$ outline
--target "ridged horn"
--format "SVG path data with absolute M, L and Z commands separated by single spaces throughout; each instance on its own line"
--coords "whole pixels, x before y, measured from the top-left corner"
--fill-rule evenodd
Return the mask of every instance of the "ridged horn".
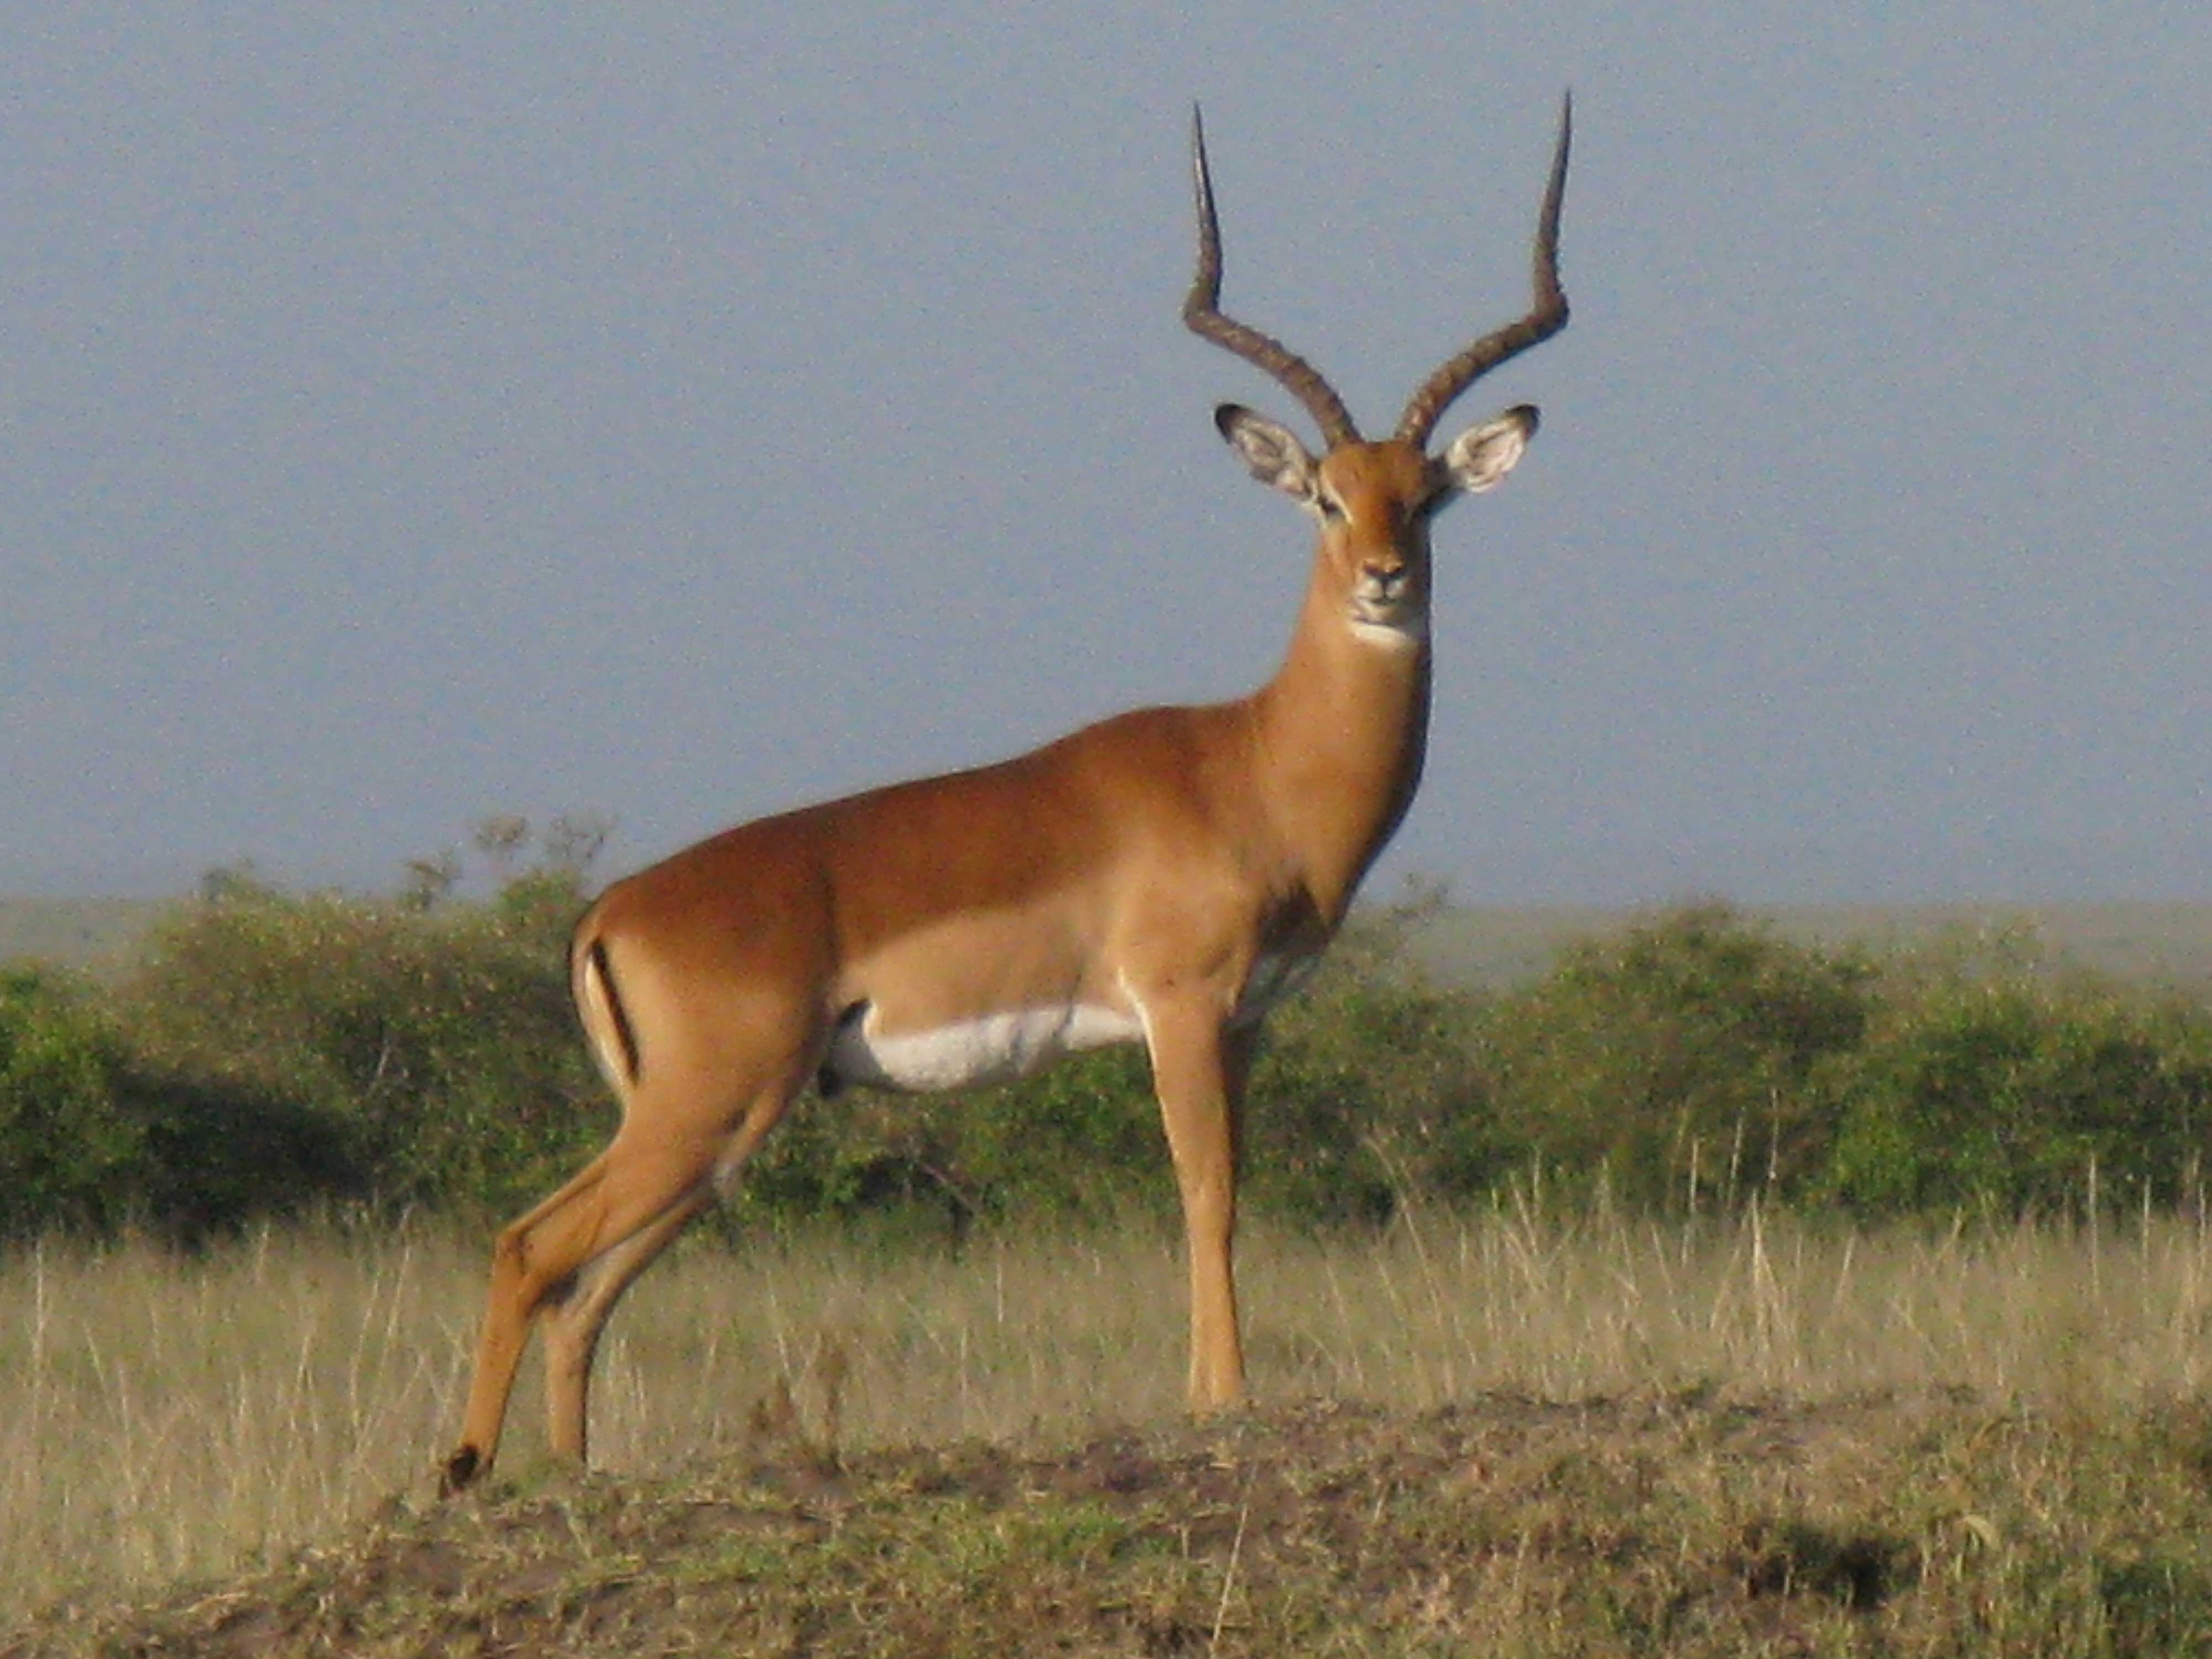
M 1437 368 L 1412 397 L 1396 429 L 1397 439 L 1423 447 L 1441 416 L 1480 376 L 1560 331 L 1568 322 L 1569 309 L 1558 274 L 1558 238 L 1571 135 L 1571 94 L 1564 97 L 1559 129 L 1547 187 L 1543 200 L 1534 247 L 1533 281 L 1534 304 L 1525 316 L 1481 337 Z
M 1218 309 L 1222 272 L 1219 234 L 1205 146 L 1201 114 L 1193 106 L 1193 163 L 1200 248 L 1196 273 L 1182 307 L 1182 319 L 1193 331 L 1258 368 L 1292 393 L 1316 418 L 1329 448 L 1359 441 L 1358 428 L 1342 400 L 1318 370 L 1274 337 L 1224 315 Z

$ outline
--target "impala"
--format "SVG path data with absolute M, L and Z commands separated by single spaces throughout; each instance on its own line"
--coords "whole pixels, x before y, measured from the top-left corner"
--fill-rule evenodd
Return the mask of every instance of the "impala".
M 1216 427 L 1255 477 L 1291 497 L 1319 523 L 1318 552 L 1285 659 L 1266 685 L 1233 702 L 1126 712 L 999 765 L 894 785 L 738 826 L 613 884 L 580 921 L 570 952 L 573 987 L 591 1051 L 622 1104 L 622 1124 L 602 1155 L 499 1236 L 460 1442 L 443 1468 L 448 1491 L 480 1476 L 495 1455 L 511 1387 L 533 1322 L 542 1322 L 551 1450 L 578 1462 L 586 1455 L 587 1389 L 598 1336 L 622 1292 L 731 1179 L 805 1087 L 947 1091 L 1021 1074 L 1071 1051 L 1135 1041 L 1146 1045 L 1187 1228 L 1191 1405 L 1202 1411 L 1237 1401 L 1244 1379 L 1231 1262 L 1241 1100 L 1265 1015 L 1313 967 L 1342 921 L 1357 884 L 1408 809 L 1422 768 L 1430 705 L 1430 520 L 1453 495 L 1492 489 L 1516 465 L 1538 423 L 1534 407 L 1516 406 L 1426 453 L 1437 419 L 1477 378 L 1565 325 L 1556 245 L 1571 136 L 1565 104 L 1535 240 L 1533 308 L 1449 359 L 1412 396 L 1390 439 L 1363 441 L 1342 400 L 1317 371 L 1277 340 L 1219 312 L 1220 244 L 1201 128 L 1193 120 L 1199 265 L 1182 313 L 1188 327 L 1279 381 L 1317 421 L 1327 447 L 1318 459 L 1285 428 L 1233 404 L 1216 410 Z

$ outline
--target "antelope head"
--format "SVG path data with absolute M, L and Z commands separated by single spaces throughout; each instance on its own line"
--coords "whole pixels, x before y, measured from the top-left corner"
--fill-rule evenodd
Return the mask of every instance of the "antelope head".
M 1319 523 L 1321 562 L 1345 600 L 1346 621 L 1364 637 L 1407 641 L 1425 637 L 1429 586 L 1428 526 L 1435 513 L 1458 494 L 1489 490 L 1516 465 L 1538 424 L 1538 410 L 1522 404 L 1465 430 L 1431 456 L 1427 443 L 1440 416 L 1479 377 L 1562 330 L 1570 313 L 1557 274 L 1557 242 L 1571 139 L 1571 102 L 1565 102 L 1534 249 L 1534 304 L 1528 314 L 1477 339 L 1437 368 L 1413 395 L 1389 440 L 1364 441 L 1341 398 L 1318 370 L 1274 338 L 1218 310 L 1222 270 L 1219 235 L 1200 119 L 1194 110 L 1194 175 L 1200 240 L 1198 267 L 1182 313 L 1188 328 L 1260 368 L 1296 397 L 1317 422 L 1326 447 L 1316 459 L 1289 428 L 1237 404 L 1223 404 L 1214 412 L 1217 428 L 1256 477 L 1293 498 Z

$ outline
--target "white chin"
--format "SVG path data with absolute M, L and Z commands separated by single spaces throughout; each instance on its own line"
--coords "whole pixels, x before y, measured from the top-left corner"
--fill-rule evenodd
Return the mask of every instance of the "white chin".
M 1400 617 L 1386 621 L 1355 614 L 1351 620 L 1351 629 L 1355 636 L 1365 642 L 1402 648 L 1416 645 L 1427 638 L 1426 617 L 1417 614 Z

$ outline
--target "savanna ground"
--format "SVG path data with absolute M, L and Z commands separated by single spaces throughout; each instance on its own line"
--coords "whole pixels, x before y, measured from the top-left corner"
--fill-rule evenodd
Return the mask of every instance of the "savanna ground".
M 149 1242 L 16 1243 L 0 1252 L 0 1653 L 1420 1654 L 2149 1654 L 2212 1652 L 2212 1255 L 2198 1167 L 2099 1187 L 2094 1154 L 2074 1199 L 2039 1192 L 2026 1224 L 1982 1217 L 1860 1226 L 1766 1210 L 1735 1182 L 1701 1185 L 1692 1170 L 1649 1216 L 1528 1187 L 1456 1213 L 1406 1188 L 1387 1229 L 1318 1236 L 1260 1218 L 1243 1257 L 1255 1407 L 1205 1424 L 1182 1416 L 1182 1270 L 1158 1216 L 1060 1237 L 978 1225 L 961 1247 L 828 1237 L 692 1243 L 647 1278 L 615 1322 L 599 1371 L 592 1477 L 545 1468 L 528 1373 L 497 1477 L 461 1503 L 435 1503 L 430 1474 L 452 1432 L 481 1300 L 485 1236 L 443 1222 L 351 1219 L 267 1226 L 193 1253 Z M 2212 980 L 2212 907 L 2097 908 L 2027 915 L 2032 938 L 2076 961 L 2197 991 Z M 1417 948 L 1448 979 L 1489 987 L 1528 980 L 1568 940 L 1619 923 L 1598 913 L 1444 913 Z M 125 963 L 155 913 L 42 911 L 25 948 L 0 904 L 0 950 Z M 1968 910 L 1772 915 L 1783 935 L 1892 945 L 2015 918 Z M 2158 1185 L 2168 1208 L 2119 1219 L 2112 1200 Z M 2066 1054 L 2116 1031 L 2093 1020 L 2063 1028 Z M 2193 1049 L 2128 1048 L 2157 1077 Z
M 191 1259 L 135 1245 L 17 1253 L 0 1270 L 0 1654 L 2104 1654 L 2212 1651 L 2212 1236 L 2201 1216 L 1857 1231 L 1759 1213 L 1643 1220 L 1522 1194 L 1471 1215 L 1406 1211 L 1384 1235 L 1322 1240 L 1255 1228 L 1244 1262 L 1255 1407 L 1204 1424 L 1181 1417 L 1182 1273 L 1171 1238 L 1145 1224 L 1077 1240 L 985 1236 L 953 1252 L 813 1241 L 737 1249 L 704 1239 L 649 1276 L 617 1319 L 603 1356 L 592 1477 L 543 1468 L 536 1401 L 524 1390 L 499 1474 L 481 1495 L 437 1504 L 429 1472 L 452 1428 L 479 1296 L 479 1250 L 436 1229 L 276 1233 Z

